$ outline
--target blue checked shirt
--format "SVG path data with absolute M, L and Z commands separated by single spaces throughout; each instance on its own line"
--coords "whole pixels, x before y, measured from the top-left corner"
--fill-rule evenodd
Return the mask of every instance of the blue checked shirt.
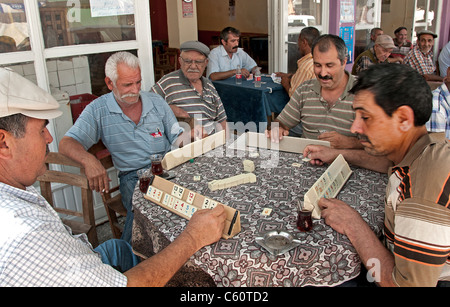
M 64 225 L 58 215 L 42 196 L 32 186 L 25 191 L 0 183 L 0 287 L 56 287 L 60 286 L 69 287 L 87 287 L 126 286 L 128 280 L 125 276 L 108 265 L 102 263 L 100 256 L 94 252 L 85 235 L 77 236 L 72 235 L 71 229 Z
M 432 114 L 430 120 L 426 125 L 429 132 L 446 132 L 446 138 L 450 140 L 450 95 L 449 90 L 445 83 L 440 86 L 440 87 L 433 91 L 433 109 Z

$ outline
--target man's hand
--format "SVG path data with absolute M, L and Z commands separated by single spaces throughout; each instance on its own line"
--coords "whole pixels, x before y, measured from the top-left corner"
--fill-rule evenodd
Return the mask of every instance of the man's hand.
M 344 202 L 336 199 L 329 199 L 321 198 L 318 204 L 322 211 L 321 215 L 327 225 L 328 225 L 338 232 L 342 234 L 347 235 L 350 230 L 349 226 L 353 227 L 354 229 L 358 229 L 358 223 L 363 223 L 362 225 L 366 224 L 357 211 Z
M 327 146 L 315 145 L 309 145 L 304 149 L 303 156 L 312 160 L 309 162 L 313 165 L 321 166 L 325 164 L 330 164 L 338 157 L 339 153 L 331 148 L 325 147 Z
M 189 234 L 195 243 L 197 250 L 205 246 L 217 242 L 221 238 L 225 224 L 226 217 L 226 213 L 222 205 L 218 205 L 218 206 L 211 210 L 210 209 L 200 210 L 194 213 L 187 226 L 184 232 L 187 234 Z
M 109 184 L 111 180 L 109 178 L 106 170 L 101 163 L 95 156 L 91 155 L 88 159 L 85 159 L 82 163 L 85 169 L 85 174 L 88 180 L 89 184 L 91 190 L 101 193 L 105 192 L 109 192 Z
M 270 140 L 274 143 L 278 143 L 282 140 L 284 136 L 288 136 L 290 131 L 284 128 L 280 125 L 273 124 L 270 130 L 266 130 L 265 133 L 266 137 L 272 139 Z

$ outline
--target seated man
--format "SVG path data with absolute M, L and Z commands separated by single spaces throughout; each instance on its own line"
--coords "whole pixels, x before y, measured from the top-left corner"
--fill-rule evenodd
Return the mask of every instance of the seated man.
M 29 81 L 13 72 L 0 68 L 0 169 L 0 230 L 2 234 L 0 241 L 0 287 L 17 287 L 21 286 L 74 287 L 164 286 L 188 259 L 199 249 L 220 239 L 224 226 L 226 215 L 222 205 L 212 210 L 201 210 L 194 214 L 186 228 L 173 243 L 156 255 L 140 263 L 127 242 L 120 240 L 107 241 L 94 250 L 87 240 L 86 235 L 74 236 L 69 228 L 64 225 L 58 215 L 32 185 L 38 177 L 46 171 L 45 162 L 48 146 L 53 139 L 46 127 L 49 119 L 55 118 L 62 114 L 58 109 L 60 104 L 50 95 Z
M 449 93 L 450 85 L 450 66 L 447 70 L 447 75 L 444 79 L 444 83 L 440 87 L 433 91 L 433 109 L 431 117 L 427 124 L 427 128 L 429 132 L 445 132 L 447 139 L 450 139 L 450 91 Z
M 404 59 L 408 54 L 412 47 L 412 42 L 407 39 L 408 35 L 407 28 L 405 27 L 398 27 L 394 32 L 395 37 L 394 40 L 395 47 L 392 52 L 389 59 L 389 62 L 393 63 L 397 62 L 402 64 L 404 60 Z
M 348 93 L 356 78 L 344 70 L 347 62 L 347 49 L 345 43 L 340 37 L 333 35 L 322 35 L 313 45 L 312 52 L 314 63 L 314 71 L 317 78 L 305 82 L 295 91 L 287 105 L 272 125 L 271 131 L 266 131 L 266 136 L 271 138 L 272 142 L 278 142 L 285 136 L 289 136 L 289 130 L 301 123 L 303 128 L 303 137 L 313 139 L 329 141 L 334 148 L 362 148 L 355 136 L 350 130 L 355 114 L 352 108 L 352 104 L 354 96 Z
M 111 56 L 108 60 L 105 68 L 106 76 L 105 81 L 111 92 L 95 100 L 86 107 L 76 122 L 61 141 L 59 147 L 60 152 L 78 162 L 85 167 L 91 189 L 98 192 L 109 191 L 109 184 L 110 180 L 105 169 L 95 156 L 86 151 L 101 139 L 111 154 L 115 167 L 119 170 L 120 188 L 123 203 L 128 212 L 122 238 L 130 242 L 133 217 L 131 201 L 134 189 L 138 179 L 137 170 L 149 167 L 150 163 L 149 157 L 153 154 L 164 154 L 171 150 L 171 146 L 180 140 L 179 136 L 183 132 L 168 104 L 157 94 L 146 92 L 140 92 L 141 86 L 141 71 L 138 58 L 127 52 L 119 52 Z
M 391 37 L 387 35 L 379 35 L 375 43 L 374 47 L 367 50 L 358 56 L 353 67 L 352 72 L 353 75 L 358 75 L 362 71 L 367 69 L 372 65 L 382 63 L 389 63 L 388 59 L 392 51 L 395 46 L 393 41 Z
M 376 40 L 379 35 L 383 35 L 384 33 L 384 32 L 381 28 L 377 27 L 371 30 L 370 37 L 370 41 L 368 45 L 366 46 L 365 50 L 369 50 L 369 49 L 374 47 L 375 43 Z
M 380 240 L 356 211 L 345 203 L 336 199 L 321 199 L 319 203 L 324 221 L 338 232 L 347 236 L 358 253 L 362 263 L 366 266 L 369 278 L 380 286 L 403 287 L 440 286 L 449 285 L 450 277 L 450 210 L 449 206 L 450 146 L 443 134 L 428 134 L 425 125 L 432 112 L 431 93 L 426 82 L 416 71 L 405 65 L 388 65 L 383 64 L 372 66 L 360 76 L 352 92 L 356 94 L 353 105 L 357 115 L 351 130 L 358 134 L 365 149 L 370 155 L 387 157 L 395 166 L 391 171 L 385 199 L 385 239 Z
M 197 123 L 202 125 L 206 135 L 210 135 L 216 131 L 226 130 L 226 126 L 227 116 L 221 100 L 214 86 L 211 81 L 203 77 L 204 72 L 208 63 L 209 48 L 201 42 L 195 41 L 190 41 L 182 44 L 180 47 L 181 54 L 179 60 L 181 69 L 166 75 L 153 86 L 152 90 L 166 100 L 176 117 L 180 120 L 186 120 L 195 119 Z
M 316 28 L 312 27 L 307 27 L 302 29 L 299 35 L 297 43 L 300 55 L 300 58 L 297 63 L 298 68 L 295 74 L 289 74 L 278 72 L 277 76 L 283 78 L 281 83 L 289 95 L 290 98 L 296 89 L 305 81 L 310 80 L 316 78 L 313 67 L 313 60 L 311 52 L 311 49 L 314 41 L 320 36 L 320 32 Z
M 207 77 L 214 81 L 227 79 L 234 76 L 236 74 L 238 66 L 240 66 L 243 77 L 246 78 L 252 73 L 254 73 L 257 67 L 256 63 L 243 49 L 239 48 L 240 31 L 232 27 L 228 27 L 221 31 L 221 37 L 220 35 L 222 45 L 212 50 L 209 56 L 209 60 L 207 72 Z
M 403 63 L 407 65 L 418 71 L 427 81 L 442 81 L 443 79 L 436 70 L 437 70 L 436 66 L 434 62 L 434 54 L 433 49 L 435 40 L 438 36 L 434 33 L 427 30 L 425 30 L 418 33 L 417 44 L 411 50 L 405 59 Z

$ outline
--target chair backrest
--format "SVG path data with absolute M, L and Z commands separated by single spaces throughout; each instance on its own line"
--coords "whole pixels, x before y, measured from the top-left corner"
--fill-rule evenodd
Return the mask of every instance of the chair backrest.
M 118 239 L 120 238 L 123 230 L 123 228 L 118 221 L 116 213 L 120 214 L 122 216 L 126 216 L 127 212 L 122 202 L 121 195 L 119 191 L 119 185 L 111 187 L 108 193 L 102 193 L 102 198 L 104 205 L 106 213 L 107 213 L 111 229 L 113 236 Z M 87 151 L 97 157 L 98 160 L 102 163 L 103 167 L 107 170 L 114 166 L 111 155 L 101 140 L 96 144 L 94 145 Z
M 83 222 L 64 220 L 64 222 L 70 226 L 75 233 L 80 233 L 85 232 L 88 236 L 89 240 L 94 247 L 98 245 L 98 239 L 95 227 L 95 219 L 93 207 L 93 198 L 92 191 L 89 187 L 88 181 L 84 173 L 84 169 L 80 164 L 65 156 L 59 153 L 52 152 L 48 154 L 46 159 L 47 171 L 36 179 L 40 182 L 41 194 L 55 210 L 57 212 L 65 215 L 69 215 L 82 218 Z M 81 194 L 82 210 L 78 211 L 64 208 L 55 207 L 53 199 L 52 183 L 58 183 L 65 184 L 81 188 Z M 74 167 L 79 169 L 79 174 L 70 173 L 65 171 L 52 170 L 49 166 L 53 164 L 56 165 L 69 166 Z

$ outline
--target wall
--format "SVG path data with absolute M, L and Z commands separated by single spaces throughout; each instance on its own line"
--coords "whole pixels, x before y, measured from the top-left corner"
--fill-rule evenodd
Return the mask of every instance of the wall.
M 199 31 L 220 31 L 227 26 L 231 26 L 236 28 L 243 32 L 249 33 L 268 34 L 268 9 L 266 0 L 236 0 L 236 16 L 234 20 L 230 20 L 229 13 L 229 0 L 197 0 L 198 22 Z
M 411 28 L 413 24 L 414 6 L 414 0 L 397 0 L 391 1 L 390 8 L 390 12 L 382 12 L 381 19 L 381 27 L 385 34 L 395 37 L 394 32 L 398 27 L 405 26 L 408 30 L 409 41 L 412 37 Z

